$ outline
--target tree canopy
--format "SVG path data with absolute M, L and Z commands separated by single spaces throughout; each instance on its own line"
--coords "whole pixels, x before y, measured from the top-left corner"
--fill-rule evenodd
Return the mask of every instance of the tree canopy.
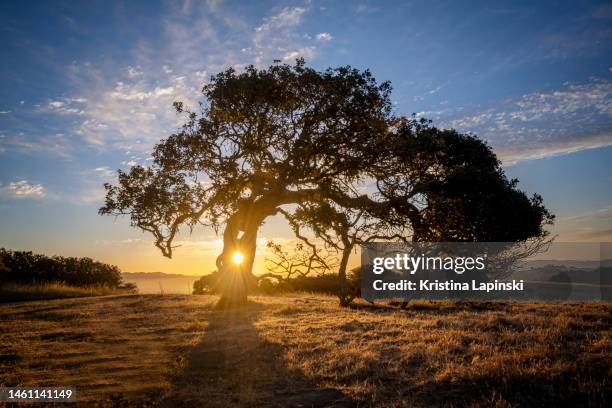
M 253 279 L 252 268 L 259 228 L 268 217 L 279 213 L 285 216 L 300 239 L 310 242 L 300 231 L 307 229 L 328 244 L 342 250 L 369 239 L 396 239 L 422 241 L 521 241 L 547 236 L 544 226 L 554 220 L 539 196 L 529 197 L 517 188 L 517 180 L 507 180 L 499 161 L 489 146 L 474 136 L 436 128 L 429 121 L 397 116 L 392 111 L 390 82 L 378 83 L 370 72 L 347 67 L 331 68 L 321 72 L 305 66 L 303 59 L 293 65 L 277 64 L 261 70 L 251 66 L 240 73 L 231 68 L 213 77 L 202 89 L 203 99 L 197 111 L 188 110 L 180 101 L 175 103 L 175 110 L 186 117 L 184 126 L 155 147 L 151 167 L 134 166 L 127 172 L 119 171 L 118 185 L 106 185 L 106 200 L 100 214 L 129 215 L 132 225 L 153 234 L 156 246 L 169 258 L 173 252 L 173 241 L 181 228 L 193 229 L 199 224 L 223 231 L 224 247 L 216 262 L 222 281 L 223 302 L 243 302 Z M 244 262 L 238 266 L 231 261 L 234 251 L 244 253 Z

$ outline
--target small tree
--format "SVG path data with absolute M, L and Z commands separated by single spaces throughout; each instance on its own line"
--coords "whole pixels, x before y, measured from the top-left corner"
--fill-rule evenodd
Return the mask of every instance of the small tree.
M 543 226 L 552 219 L 537 196 L 531 199 L 515 188 L 517 183 L 507 180 L 490 148 L 476 138 L 432 127 L 427 123 L 393 117 L 391 113 L 390 83 L 378 84 L 370 72 L 343 67 L 320 72 L 305 66 L 302 59 L 294 65 L 274 65 L 261 71 L 251 66 L 239 74 L 230 69 L 215 76 L 203 89 L 204 99 L 199 112 L 187 111 L 181 102 L 175 103 L 176 111 L 188 117 L 181 130 L 155 146 L 152 167 L 133 166 L 128 173 L 119 171 L 118 186 L 106 184 L 107 196 L 100 214 L 129 215 L 132 225 L 153 234 L 156 245 L 166 257 L 172 257 L 173 241 L 182 226 L 191 231 L 198 223 L 223 231 L 224 248 L 215 261 L 220 275 L 221 305 L 244 304 L 249 288 L 256 282 L 252 272 L 258 229 L 268 217 L 290 208 L 298 208 L 289 218 L 316 231 L 318 235 L 335 234 L 351 226 L 351 220 L 358 214 L 376 227 L 408 231 L 402 239 L 427 240 L 467 240 L 490 239 L 518 241 L 545 235 Z M 369 181 L 375 182 L 374 190 L 366 193 L 360 188 Z
M 323 250 L 312 243 L 297 242 L 294 246 L 287 248 L 273 241 L 269 241 L 266 245 L 271 254 L 266 257 L 266 269 L 269 272 L 258 276 L 259 280 L 270 278 L 277 280 L 279 282 L 290 280 L 298 276 L 304 277 L 313 274 L 317 275 L 332 271 L 336 264 L 336 259 L 335 255 Z

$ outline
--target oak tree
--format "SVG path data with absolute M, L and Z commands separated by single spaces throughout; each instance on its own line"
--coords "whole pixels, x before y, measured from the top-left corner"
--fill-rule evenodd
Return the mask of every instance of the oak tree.
M 243 304 L 256 280 L 252 271 L 259 229 L 268 217 L 281 213 L 295 226 L 308 227 L 317 237 L 329 242 L 340 239 L 338 249 L 343 251 L 366 239 L 441 240 L 488 240 L 521 241 L 546 236 L 544 226 L 553 220 L 539 196 L 529 197 L 517 189 L 516 181 L 508 180 L 491 148 L 475 137 L 433 127 L 427 122 L 393 115 L 389 82 L 378 83 L 370 72 L 344 67 L 317 71 L 298 60 L 295 65 L 276 64 L 262 70 L 251 66 L 239 73 L 231 68 L 213 77 L 202 89 L 203 99 L 197 112 L 189 110 L 179 101 L 173 106 L 187 118 L 181 130 L 155 145 L 152 166 L 134 166 L 127 172 L 119 171 L 117 185 L 106 184 L 106 200 L 100 214 L 129 215 L 132 225 L 150 233 L 164 256 L 172 257 L 175 239 L 181 228 L 191 231 L 200 224 L 223 232 L 223 249 L 215 261 L 220 277 L 221 303 L 225 305 Z M 236 251 L 242 254 L 241 262 L 234 262 Z

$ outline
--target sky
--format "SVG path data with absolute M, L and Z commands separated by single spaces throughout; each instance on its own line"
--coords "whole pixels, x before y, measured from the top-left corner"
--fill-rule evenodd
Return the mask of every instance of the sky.
M 75 1 L 33 2 L 3 1 L 0 5 L 0 75 L 3 79 L 0 91 L 0 247 L 71 256 L 88 256 L 117 265 L 125 271 L 159 271 L 200 275 L 211 271 L 222 242 L 211 229 L 181 235 L 172 261 L 165 258 L 152 246 L 152 238 L 129 226 L 129 219 L 98 216 L 104 194 L 103 183 L 115 180 L 117 169 L 150 162 L 151 147 L 180 127 L 180 119 L 173 113 L 172 102 L 179 100 L 192 107 L 197 103 L 201 86 L 214 74 L 231 66 L 239 70 L 250 64 L 264 68 L 277 59 L 290 63 L 300 56 L 317 69 L 347 65 L 370 70 L 379 81 L 392 81 L 394 113 L 431 118 L 436 126 L 474 133 L 488 142 L 501 160 L 508 176 L 519 178 L 522 191 L 540 193 L 558 221 L 550 230 L 561 241 L 598 242 L 612 239 L 612 3 L 595 1 L 539 2 L 373 1 L 365 2 L 331 1 Z M 265 224 L 260 235 L 260 247 L 269 239 L 289 243 L 292 231 L 276 217 Z M 255 266 L 262 268 L 263 250 Z

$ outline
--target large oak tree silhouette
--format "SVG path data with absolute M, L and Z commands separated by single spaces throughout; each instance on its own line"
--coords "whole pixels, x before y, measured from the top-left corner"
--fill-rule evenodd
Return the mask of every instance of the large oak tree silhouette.
M 241 73 L 229 69 L 211 78 L 202 91 L 204 98 L 199 112 L 188 111 L 180 101 L 174 105 L 178 113 L 186 115 L 186 122 L 179 132 L 160 142 L 154 149 L 152 167 L 133 166 L 128 173 L 119 170 L 118 185 L 106 184 L 106 201 L 99 214 L 129 215 L 132 225 L 153 234 L 156 245 L 165 257 L 172 257 L 173 242 L 180 228 L 192 229 L 200 224 L 222 231 L 224 247 L 216 262 L 221 278 L 221 305 L 243 304 L 255 279 L 252 270 L 259 228 L 267 218 L 278 213 L 285 215 L 296 232 L 302 227 L 309 228 L 316 236 L 346 252 L 356 243 L 374 237 L 378 239 L 407 239 L 415 241 L 524 241 L 546 237 L 544 226 L 554 220 L 537 194 L 530 198 L 516 188 L 516 181 L 507 179 L 490 147 L 475 137 L 433 127 L 425 120 L 408 119 L 392 114 L 389 82 L 378 83 L 369 71 L 360 71 L 347 66 L 321 72 L 305 66 L 303 59 L 293 65 L 277 64 L 261 70 L 251 66 Z M 237 251 L 243 255 L 240 263 L 234 262 Z

